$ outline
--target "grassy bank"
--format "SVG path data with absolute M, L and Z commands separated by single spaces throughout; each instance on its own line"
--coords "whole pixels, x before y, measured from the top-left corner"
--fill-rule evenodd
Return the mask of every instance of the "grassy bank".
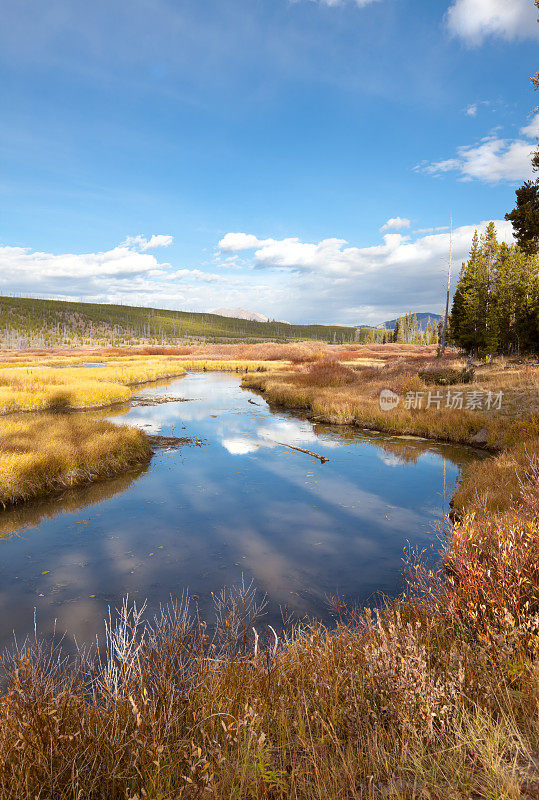
M 163 379 L 181 376 L 186 370 L 178 361 L 150 358 L 145 360 L 114 361 L 93 369 L 71 366 L 59 367 L 20 365 L 15 368 L 6 367 L 0 371 L 0 413 L 19 411 L 35 411 L 47 409 L 77 409 L 101 407 L 129 400 L 132 393 L 128 387 Z
M 351 425 L 398 435 L 409 435 L 487 448 L 496 456 L 467 467 L 453 500 L 455 511 L 478 510 L 501 511 L 519 499 L 529 463 L 539 459 L 539 368 L 528 364 L 510 364 L 502 360 L 476 370 L 471 383 L 458 382 L 466 365 L 453 354 L 443 360 L 405 353 L 403 357 L 378 362 L 378 366 L 364 367 L 353 362 L 346 363 L 330 358 L 274 373 L 245 375 L 241 385 L 263 393 L 268 402 L 285 407 L 305 410 L 314 420 Z M 502 395 L 499 409 L 493 401 L 490 409 L 466 409 L 466 398 L 473 392 L 481 394 L 483 406 L 487 404 L 486 397 Z M 389 388 L 400 397 L 400 403 L 389 411 L 380 408 L 380 391 Z M 405 408 L 406 393 L 420 394 L 423 408 Z M 462 392 L 463 408 L 445 408 L 448 391 L 450 397 Z M 426 408 L 429 393 L 440 396 L 440 407 Z M 449 376 L 454 382 L 449 385 L 439 384 Z
M 269 403 L 304 410 L 318 421 L 352 425 L 399 434 L 411 435 L 473 445 L 479 443 L 473 439 L 481 430 L 485 432 L 481 444 L 496 450 L 539 435 L 538 403 L 539 391 L 539 369 L 517 382 L 514 377 L 522 371 L 489 374 L 485 369 L 473 383 L 456 383 L 449 386 L 440 386 L 420 377 L 419 372 L 428 375 L 428 368 L 441 368 L 435 359 L 422 359 L 420 363 L 404 359 L 372 367 L 363 367 L 327 359 L 298 368 L 269 374 L 246 375 L 243 379 L 243 386 L 262 392 Z M 489 391 L 494 395 L 500 391 L 505 392 L 505 409 L 487 411 L 465 409 L 466 393 L 479 390 L 486 397 Z M 380 391 L 390 389 L 400 397 L 400 404 L 386 412 L 380 408 Z M 463 392 L 464 408 L 445 408 L 447 392 Z M 405 408 L 406 393 L 421 394 L 422 408 Z M 439 394 L 439 407 L 426 408 L 429 391 L 433 395 Z M 458 372 L 463 366 L 454 367 L 454 359 L 446 359 L 443 369 L 453 368 Z M 519 397 L 519 404 L 515 406 L 515 396 Z
M 44 413 L 20 417 L 8 417 L 0 420 L 0 504 L 5 506 L 62 489 L 109 477 L 151 457 L 151 449 L 148 438 L 144 432 L 72 414 Z

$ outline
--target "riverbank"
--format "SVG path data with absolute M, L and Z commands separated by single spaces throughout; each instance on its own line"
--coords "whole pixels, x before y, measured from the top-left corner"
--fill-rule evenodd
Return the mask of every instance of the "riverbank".
M 539 368 L 531 365 L 509 365 L 497 363 L 477 369 L 473 382 L 458 382 L 465 365 L 456 359 L 441 371 L 434 358 L 417 362 L 404 359 L 375 368 L 364 368 L 327 359 L 302 367 L 265 374 L 246 375 L 242 380 L 242 386 L 261 393 L 270 405 L 305 411 L 311 420 L 358 427 L 398 435 L 406 435 L 467 445 L 490 451 L 493 457 L 472 466 L 464 474 L 454 500 L 455 509 L 461 513 L 471 508 L 501 511 L 519 498 L 521 479 L 530 460 L 539 457 Z M 381 392 L 388 389 L 400 399 L 398 405 L 388 409 L 382 408 L 380 401 Z M 451 385 L 440 383 L 451 369 Z
M 78 410 L 104 407 L 129 400 L 132 395 L 131 388 L 145 383 L 185 375 L 185 369 L 180 363 L 161 359 L 146 359 L 148 360 L 112 361 L 88 368 L 82 365 L 75 366 L 69 361 L 63 366 L 38 365 L 24 362 L 16 367 L 4 366 L 0 371 L 0 414 L 22 411 L 62 410 Z
M 505 508 L 519 493 L 518 476 L 523 461 L 539 452 L 538 369 L 530 364 L 509 364 L 502 360 L 476 370 L 472 383 L 459 383 L 459 375 L 465 375 L 465 364 L 451 351 L 440 362 L 432 348 L 403 345 L 337 347 L 315 342 L 292 344 L 232 345 L 203 345 L 199 347 L 153 348 L 47 353 L 3 353 L 0 362 L 0 415 L 19 412 L 56 412 L 103 408 L 130 401 L 135 386 L 183 375 L 188 371 L 231 371 L 242 375 L 244 387 L 262 392 L 270 404 L 305 411 L 311 419 L 335 424 L 346 424 L 397 435 L 414 436 L 479 447 L 506 456 L 490 459 L 464 476 L 453 503 L 459 512 L 486 496 L 489 510 Z M 19 478 L 6 467 L 4 479 L 0 474 L 0 497 L 16 495 L 12 482 Z M 46 464 L 55 459 L 54 446 L 43 439 L 35 449 L 43 457 L 43 474 L 47 473 Z M 379 404 L 381 389 L 389 389 L 399 397 L 399 405 L 384 411 Z M 112 456 L 105 474 L 112 474 L 114 463 L 121 469 L 123 461 Z M 443 386 L 444 375 L 451 375 L 452 384 Z M 102 461 L 95 464 L 96 474 L 102 473 Z M 55 484 L 47 479 L 38 491 Z M 31 495 L 25 489 L 19 499 Z
M 402 435 L 410 435 L 486 448 L 495 452 L 524 440 L 539 435 L 539 368 L 533 370 L 515 369 L 507 372 L 479 371 L 474 382 L 459 383 L 458 379 L 450 385 L 441 385 L 434 382 L 440 379 L 434 369 L 437 365 L 435 359 L 420 365 L 405 360 L 393 364 L 367 368 L 357 367 L 353 364 L 326 359 L 300 368 L 243 376 L 243 387 L 261 392 L 270 404 L 306 411 L 314 421 L 350 425 Z M 380 406 L 380 392 L 388 389 L 399 397 L 399 404 L 387 410 Z M 428 367 L 433 367 L 433 381 L 429 381 Z M 466 408 L 466 404 L 477 400 L 475 407 Z M 467 400 L 470 393 L 478 393 L 473 400 Z
M 0 503 L 3 507 L 69 488 L 111 477 L 149 459 L 152 453 L 152 446 L 148 437 L 143 431 L 88 418 L 80 414 L 40 413 L 39 414 L 11 416 L 0 420 L 0 433 L 2 444 L 0 455 Z

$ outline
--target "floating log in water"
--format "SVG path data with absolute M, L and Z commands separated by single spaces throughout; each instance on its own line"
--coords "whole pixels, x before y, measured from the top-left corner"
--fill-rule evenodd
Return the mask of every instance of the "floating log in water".
M 169 450 L 178 448 L 182 446 L 201 447 L 205 444 L 205 442 L 197 438 L 156 435 L 147 435 L 154 451 L 157 449 L 162 449 Z
M 170 396 L 141 396 L 133 395 L 131 399 L 131 406 L 138 407 L 153 406 L 165 403 L 174 402 L 190 402 L 195 398 L 186 398 Z
M 255 401 L 250 398 L 248 398 L 248 402 L 254 405 L 255 405 L 259 406 L 260 404 L 255 402 Z
M 328 462 L 329 458 L 323 456 L 307 449 L 287 444 L 286 443 L 276 442 L 278 445 L 287 447 L 294 450 L 304 453 L 313 457 L 317 459 L 322 463 Z

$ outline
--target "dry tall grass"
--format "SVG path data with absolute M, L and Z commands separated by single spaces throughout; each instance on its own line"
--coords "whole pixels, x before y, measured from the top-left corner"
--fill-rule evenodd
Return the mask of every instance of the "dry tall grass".
M 486 441 L 482 443 L 494 450 L 508 447 L 519 442 L 539 436 L 539 369 L 530 367 L 528 380 L 520 385 L 522 399 L 516 410 L 512 401 L 516 370 L 492 373 L 486 368 L 477 371 L 476 381 L 472 384 L 450 386 L 450 392 L 489 391 L 505 391 L 506 396 L 501 410 L 447 409 L 445 402 L 446 387 L 430 386 L 417 373 L 440 368 L 440 361 L 420 354 L 411 361 L 407 358 L 395 358 L 384 365 L 369 367 L 358 367 L 353 364 L 342 364 L 329 359 L 295 369 L 265 374 L 247 375 L 243 380 L 244 386 L 263 392 L 268 401 L 283 406 L 304 409 L 317 420 L 340 424 L 347 424 L 399 434 L 405 434 L 475 445 L 474 437 L 482 431 L 486 432 Z M 401 404 L 389 411 L 381 410 L 379 402 L 380 391 L 387 387 L 399 395 Z M 404 398 L 408 392 L 423 394 L 423 408 L 405 408 Z M 436 393 L 439 389 L 441 396 L 440 407 L 426 408 L 428 392 Z M 442 361 L 442 367 L 463 366 L 453 354 Z
M 539 464 L 539 437 L 535 437 L 502 451 L 496 456 L 480 462 L 475 462 L 466 468 L 452 502 L 455 510 L 461 513 L 465 510 L 480 513 L 486 511 L 504 511 L 523 497 L 529 490 L 530 476 Z
M 324 358 L 345 361 L 367 361 L 374 360 L 379 363 L 405 358 L 409 360 L 432 358 L 436 355 L 436 347 L 403 344 L 371 345 L 356 344 L 332 345 L 325 342 L 309 340 L 289 343 L 266 342 L 253 344 L 199 344 L 187 346 L 134 346 L 99 348 L 94 347 L 80 348 L 56 348 L 49 350 L 16 351 L 10 350 L 0 351 L 0 367 L 5 368 L 11 365 L 37 366 L 45 364 L 50 366 L 91 362 L 130 360 L 161 357 L 166 358 L 188 358 L 192 360 L 235 361 L 277 361 L 297 363 L 311 363 Z
M 108 477 L 150 457 L 151 450 L 148 438 L 141 430 L 128 428 L 74 414 L 43 413 L 18 417 L 10 417 L 0 420 L 0 504 L 4 506 L 60 489 Z
M 111 362 L 105 366 L 92 369 L 68 366 L 64 368 L 25 366 L 0 369 L 0 413 L 65 408 L 77 409 L 104 406 L 119 402 L 127 402 L 132 395 L 128 387 L 161 379 L 179 376 L 185 373 L 184 367 L 177 362 L 161 359 L 149 359 L 145 361 Z

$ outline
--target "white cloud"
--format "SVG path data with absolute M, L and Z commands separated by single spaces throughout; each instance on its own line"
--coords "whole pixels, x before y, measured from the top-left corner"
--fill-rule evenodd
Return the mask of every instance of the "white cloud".
M 161 247 L 169 247 L 173 242 L 173 236 L 160 234 L 158 235 L 153 235 L 148 239 L 142 235 L 138 235 L 133 237 L 128 236 L 122 244 L 131 247 L 144 251 Z
M 520 133 L 525 136 L 532 138 L 536 138 L 539 137 L 539 113 L 532 118 L 529 124 L 520 129 Z
M 54 279 L 104 277 L 130 277 L 151 271 L 157 267 L 158 263 L 153 255 L 139 252 L 126 244 L 122 244 L 108 251 L 82 254 L 63 254 L 59 255 L 43 252 L 36 252 L 26 248 L 5 246 L 0 248 L 0 264 L 3 282 L 9 276 L 18 276 L 22 279 L 29 278 L 37 281 L 48 278 Z
M 256 236 L 244 234 L 251 241 L 251 249 L 255 249 L 254 261 L 257 268 L 288 270 L 296 272 L 323 275 L 339 280 L 375 276 L 377 280 L 398 266 L 400 276 L 402 270 L 419 278 L 422 274 L 424 265 L 432 265 L 447 255 L 449 247 L 449 233 L 440 233 L 423 236 L 413 241 L 410 236 L 388 233 L 383 236 L 384 244 L 361 248 L 347 246 L 347 242 L 342 239 L 326 239 L 316 243 L 302 242 L 297 238 L 259 240 Z M 468 251 L 475 228 L 484 230 L 488 222 L 482 222 L 477 226 L 462 226 L 453 230 L 453 247 L 456 259 L 464 257 Z M 512 229 L 510 223 L 498 219 L 496 224 L 500 238 L 508 242 L 512 241 Z
M 232 290 L 235 282 L 232 277 L 196 269 L 176 269 L 169 264 L 158 262 L 154 255 L 140 250 L 140 241 L 127 245 L 127 241 L 107 251 L 78 254 L 65 253 L 57 254 L 35 251 L 23 247 L 0 246 L 0 292 L 5 293 L 13 292 L 52 297 L 79 299 L 98 302 L 131 302 L 136 305 L 159 305 L 169 307 L 180 303 L 184 307 L 200 293 L 199 287 L 203 286 L 210 292 L 215 287 L 215 298 L 219 297 L 224 286 Z
M 221 250 L 227 252 L 236 252 L 257 247 L 260 241 L 256 236 L 243 233 L 235 233 L 231 232 L 226 234 L 219 242 L 218 245 Z
M 407 218 L 402 218 L 398 216 L 394 218 L 389 218 L 386 222 L 380 229 L 381 233 L 388 230 L 398 230 L 408 228 L 410 227 L 411 221 Z
M 479 45 L 486 37 L 495 36 L 510 40 L 522 38 L 537 38 L 539 34 L 539 27 L 537 23 L 537 11 L 532 0 L 455 0 L 448 10 L 446 17 L 446 22 L 449 30 L 452 34 L 461 38 L 471 45 Z
M 278 315 L 295 321 L 339 322 L 343 324 L 356 324 L 362 322 L 379 322 L 405 312 L 410 307 L 422 311 L 440 312 L 444 293 L 444 279 L 449 249 L 449 232 L 443 231 L 421 236 L 386 233 L 381 244 L 368 247 L 351 247 L 343 239 L 327 239 L 317 242 L 303 242 L 296 237 L 279 240 L 264 239 L 248 234 L 253 252 L 251 256 L 255 274 L 260 271 L 278 280 L 275 284 L 282 292 L 278 302 Z M 488 223 L 484 221 L 477 225 L 459 226 L 453 232 L 453 252 L 456 265 L 467 257 L 475 228 L 482 233 Z M 513 242 L 512 227 L 506 220 L 495 220 L 499 240 Z M 258 307 L 264 307 L 257 298 Z
M 478 109 L 477 104 L 472 104 L 467 107 L 465 112 L 467 116 L 475 117 L 477 114 Z
M 475 179 L 491 183 L 520 181 L 532 177 L 531 156 L 536 143 L 531 140 L 539 135 L 539 114 L 536 114 L 530 123 L 520 129 L 520 133 L 524 138 L 506 139 L 493 135 L 485 137 L 477 144 L 458 147 L 456 157 L 437 162 L 419 164 L 416 169 L 434 175 L 450 172 L 459 172 L 462 180 L 468 181 Z

